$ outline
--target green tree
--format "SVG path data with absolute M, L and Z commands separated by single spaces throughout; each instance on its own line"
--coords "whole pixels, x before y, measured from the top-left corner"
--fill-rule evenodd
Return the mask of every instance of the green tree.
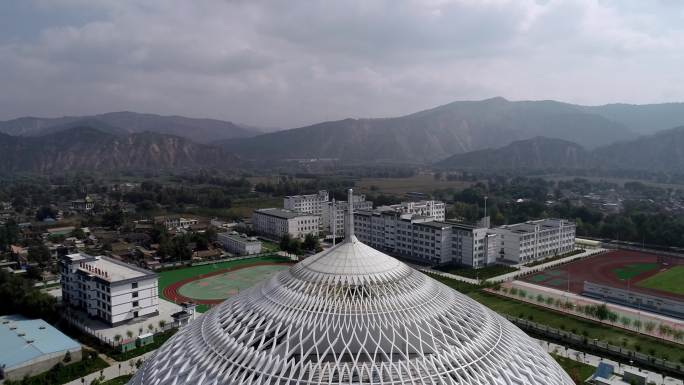
M 50 252 L 48 248 L 42 243 L 38 242 L 30 246 L 28 250 L 28 255 L 27 257 L 30 262 L 38 263 L 40 266 L 44 267 L 48 265 L 51 259 Z
M 52 218 L 55 219 L 57 215 L 57 213 L 55 210 L 48 206 L 43 206 L 38 209 L 35 216 L 38 221 L 42 221 L 48 218 Z
M 3 226 L 0 226 L 0 252 L 3 252 L 9 249 L 9 246 L 17 242 L 19 238 L 19 231 L 18 227 L 16 223 L 13 219 L 9 219 Z
M 119 209 L 109 211 L 105 212 L 102 216 L 101 222 L 102 226 L 112 228 L 117 228 L 124 224 L 124 213 Z
M 609 314 L 610 312 L 605 304 L 601 304 L 595 308 L 595 317 L 602 321 L 607 319 L 609 318 Z
M 71 237 L 74 237 L 80 240 L 85 239 L 86 235 L 83 230 L 82 228 L 78 227 L 77 228 L 73 230 L 70 234 Z
M 285 233 L 281 238 L 279 244 L 280 249 L 286 251 L 288 251 L 290 247 L 290 242 L 291 244 L 292 239 L 289 233 Z
M 315 251 L 320 247 L 320 243 L 318 237 L 317 237 L 312 234 L 307 234 L 302 245 L 303 249 L 311 251 Z
M 621 316 L 623 317 L 620 317 L 620 323 L 621 323 L 623 327 L 628 327 L 630 326 L 632 322 L 631 319 L 625 316 Z

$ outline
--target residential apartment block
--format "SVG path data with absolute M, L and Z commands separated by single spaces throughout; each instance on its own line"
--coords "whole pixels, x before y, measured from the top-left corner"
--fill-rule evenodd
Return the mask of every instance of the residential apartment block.
M 332 201 L 325 204 L 324 203 L 321 218 L 321 229 L 324 233 L 332 234 L 334 230 L 338 237 L 344 236 L 345 232 L 345 221 L 347 216 L 346 213 L 348 209 L 348 201 Z M 372 210 L 373 206 L 373 201 L 367 201 L 365 195 L 353 195 L 353 208 L 355 211 L 364 210 Z
M 198 224 L 198 220 L 193 218 L 186 218 L 178 216 L 159 216 L 154 218 L 154 224 L 160 224 L 167 228 L 168 230 L 182 228 L 187 228 L 194 225 Z
M 329 195 L 327 191 L 321 190 L 316 194 L 296 195 L 284 197 L 283 207 L 288 210 L 312 214 L 320 216 L 322 215 L 324 205 L 329 202 Z
M 433 218 L 436 220 L 441 221 L 445 220 L 445 216 L 446 212 L 445 203 L 441 201 L 429 200 L 424 200 L 420 201 L 403 202 L 399 204 L 378 207 L 378 209 L 383 210 L 391 209 L 404 214 L 413 214 Z
M 562 219 L 542 219 L 515 224 L 501 226 L 490 230 L 499 236 L 500 250 L 500 258 L 513 263 L 525 263 L 570 252 L 574 249 L 576 226 L 573 222 Z
M 547 219 L 493 228 L 487 226 L 488 221 L 481 221 L 473 225 L 437 219 L 444 215 L 438 204 L 421 204 L 423 212 L 432 213 L 433 216 L 403 212 L 412 210 L 410 205 L 383 206 L 371 211 L 356 211 L 354 217 L 355 232 L 359 240 L 379 250 L 398 256 L 434 265 L 440 265 L 452 263 L 477 268 L 503 261 L 510 263 L 524 263 L 572 251 L 575 243 L 575 225 L 571 222 L 559 219 Z
M 267 208 L 263 209 L 255 210 L 252 219 L 252 225 L 255 231 L 260 234 L 275 239 L 281 239 L 283 235 L 288 234 L 294 238 L 303 238 L 308 234 L 318 236 L 320 224 L 320 216 L 283 209 L 273 208 Z
M 480 228 L 456 222 L 440 221 L 433 217 L 404 213 L 386 207 L 372 211 L 361 211 L 355 213 L 355 224 L 356 234 L 359 240 L 375 248 L 401 257 L 435 265 L 454 263 L 462 264 L 476 268 L 485 266 L 495 262 L 497 254 L 495 235 L 489 234 L 486 228 Z
M 233 232 L 219 233 L 217 236 L 217 240 L 223 247 L 228 252 L 238 255 L 249 255 L 260 254 L 262 247 L 262 243 L 256 237 L 248 237 L 247 235 L 238 233 L 234 231 Z
M 100 319 L 112 325 L 117 325 L 138 317 L 158 314 L 159 301 L 158 296 L 158 279 L 155 273 L 103 256 L 92 256 L 82 253 L 65 255 L 60 261 L 62 296 L 64 303 L 83 310 L 91 317 Z

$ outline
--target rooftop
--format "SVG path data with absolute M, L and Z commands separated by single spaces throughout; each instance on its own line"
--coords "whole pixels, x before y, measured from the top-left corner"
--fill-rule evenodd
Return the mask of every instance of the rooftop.
M 80 348 L 80 344 L 65 335 L 42 319 L 28 319 L 20 315 L 5 315 L 0 317 L 0 352 L 0 365 L 7 369 L 15 367 L 44 355 L 53 353 L 64 352 Z
M 488 385 L 501 384 L 552 385 L 571 385 L 572 380 L 546 351 L 510 322 L 475 301 L 394 258 L 360 242 L 354 235 L 353 208 L 349 208 L 345 241 L 313 255 L 251 288 L 242 290 L 208 312 L 188 327 L 183 328 L 160 347 L 154 356 L 149 358 L 131 380 L 130 385 L 175 385 L 181 383 L 203 385 L 248 383 L 255 385 L 285 383 L 309 385 L 333 383 L 341 385 L 403 384 Z
M 438 221 L 430 221 L 428 222 L 416 223 L 416 225 L 421 226 L 432 227 L 438 229 L 442 229 L 448 227 L 452 227 L 453 225 L 449 223 Z
M 225 233 L 219 233 L 217 236 L 223 237 L 235 240 L 240 242 L 253 243 L 260 243 L 260 241 L 255 237 L 249 237 L 244 234 L 242 234 L 223 232 Z
M 262 209 L 259 209 L 254 212 L 275 217 L 286 219 L 290 219 L 299 217 L 312 216 L 316 215 L 310 214 L 297 212 L 289 210 L 277 208 L 266 208 Z
M 114 282 L 136 278 L 155 275 L 153 272 L 131 265 L 122 262 L 114 259 L 103 256 L 92 256 L 82 253 L 71 254 L 66 256 L 72 263 L 77 262 L 81 263 L 79 270 L 90 275 L 95 275 L 109 282 Z
M 500 226 L 500 228 L 509 230 L 514 232 L 521 233 L 527 233 L 534 232 L 536 227 L 540 227 L 542 230 L 549 229 L 558 229 L 561 224 L 570 226 L 571 222 L 562 219 L 546 218 L 548 219 L 543 219 L 528 221 L 520 223 Z

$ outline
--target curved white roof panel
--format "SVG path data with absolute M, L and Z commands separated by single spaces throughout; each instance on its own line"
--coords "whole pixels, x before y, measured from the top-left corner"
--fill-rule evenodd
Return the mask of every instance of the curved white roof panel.
M 311 257 L 264 282 L 229 299 L 177 333 L 150 358 L 131 381 L 133 385 L 306 384 L 437 384 L 470 385 L 502 384 L 539 385 L 573 385 L 572 381 L 557 363 L 537 343 L 508 321 L 470 298 L 386 255 L 358 241 L 352 233 L 345 242 Z

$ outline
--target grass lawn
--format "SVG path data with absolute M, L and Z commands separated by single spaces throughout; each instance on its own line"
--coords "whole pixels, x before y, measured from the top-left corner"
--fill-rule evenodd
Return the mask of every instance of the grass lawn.
M 570 252 L 566 253 L 556 256 L 550 257 L 540 260 L 532 262 L 525 264 L 525 266 L 530 267 L 537 266 L 546 263 L 558 260 L 565 258 L 582 253 L 586 250 L 581 249 L 577 249 Z
M 438 270 L 468 278 L 478 279 L 483 280 L 519 270 L 514 267 L 502 265 L 493 265 L 478 269 L 469 268 L 458 266 L 443 266 L 435 268 Z
M 290 260 L 277 256 L 267 256 L 234 261 L 222 262 L 214 264 L 209 264 L 178 269 L 158 272 L 158 283 L 159 295 L 167 300 L 172 301 L 171 299 L 165 297 L 163 293 L 164 289 L 170 285 L 181 280 L 221 270 L 261 262 L 281 262 Z M 197 312 L 205 312 L 209 309 L 209 305 L 197 305 Z
M 684 295 L 684 266 L 676 266 L 654 275 L 644 280 L 637 283 L 637 286 L 665 291 L 681 295 Z
M 262 239 L 261 241 L 262 243 L 262 253 L 266 253 L 268 252 L 275 253 L 281 250 L 277 243 L 271 241 L 267 241 Z
M 476 292 L 480 290 L 478 286 L 464 282 L 458 281 L 432 274 L 424 273 L 434 279 L 460 292 L 465 294 L 469 294 L 473 292 Z
M 658 339 L 612 327 L 595 322 L 555 312 L 541 307 L 511 299 L 500 297 L 480 291 L 470 291 L 466 293 L 472 298 L 501 314 L 505 314 L 526 319 L 558 329 L 563 329 L 581 335 L 585 335 L 590 339 L 597 339 L 618 346 L 622 346 L 629 349 L 667 359 L 674 362 L 684 362 L 684 350 L 681 345 L 666 342 Z
M 281 207 L 283 203 L 282 198 L 264 197 L 255 198 L 239 199 L 232 202 L 231 208 L 216 208 L 196 207 L 184 209 L 177 213 L 182 214 L 190 214 L 208 217 L 215 217 L 223 219 L 235 219 L 251 217 L 255 209 L 271 207 Z
M 131 375 L 122 375 L 124 376 L 117 377 L 102 383 L 101 385 L 126 385 L 128 382 L 133 376 Z
M 118 350 L 105 352 L 108 356 L 120 362 L 129 360 L 129 359 L 137 357 L 158 348 L 176 333 L 177 329 L 171 329 L 161 333 L 155 334 L 154 338 L 154 342 L 144 346 L 125 352 L 121 352 Z
M 576 384 L 580 385 L 585 383 L 584 381 L 596 372 L 596 367 L 586 364 L 564 357 L 554 354 L 552 354 L 553 357 L 560 365 L 570 376 Z
M 665 358 L 671 361 L 684 363 L 684 350 L 681 345 L 666 342 L 658 339 L 612 327 L 595 322 L 559 313 L 537 306 L 512 299 L 504 298 L 484 292 L 477 286 L 450 279 L 428 274 L 433 278 L 467 295 L 500 314 L 523 318 L 558 329 L 563 329 L 580 335 L 584 335 L 588 338 L 598 340 L 661 358 Z
M 614 269 L 613 271 L 617 277 L 621 280 L 627 280 L 632 278 L 642 273 L 653 270 L 659 268 L 659 264 L 655 263 L 636 263 L 632 264 L 628 264 L 621 268 Z
M 96 372 L 109 366 L 104 360 L 97 356 L 95 352 L 91 350 L 83 349 L 82 353 L 83 357 L 81 361 L 66 365 L 62 364 L 58 364 L 47 372 L 19 381 L 5 381 L 5 385 L 59 385 L 72 381 L 89 374 Z
M 431 194 L 434 190 L 452 188 L 458 191 L 466 188 L 473 184 L 472 182 L 462 181 L 457 181 L 435 180 L 433 176 L 429 174 L 419 174 L 414 176 L 405 178 L 362 178 L 356 184 L 357 190 L 361 193 L 367 193 L 373 191 L 388 194 L 403 195 L 408 192 L 421 192 Z

